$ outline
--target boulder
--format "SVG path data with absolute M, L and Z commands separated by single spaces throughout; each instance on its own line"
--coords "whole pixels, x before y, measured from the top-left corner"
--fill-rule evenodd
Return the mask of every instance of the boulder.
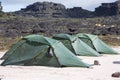
M 98 60 L 94 60 L 94 65 L 100 65 L 99 61 Z
M 115 77 L 120 78 L 120 72 L 116 72 L 111 75 L 113 77 Z

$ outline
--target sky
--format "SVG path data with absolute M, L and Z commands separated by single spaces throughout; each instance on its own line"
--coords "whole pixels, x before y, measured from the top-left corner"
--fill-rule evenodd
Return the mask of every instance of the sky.
M 1 2 L 2 7 L 3 5 L 3 11 L 6 12 L 10 12 L 20 10 L 22 8 L 24 8 L 29 5 L 39 1 L 40 2 L 44 2 L 45 1 L 59 3 L 63 4 L 67 7 L 65 8 L 79 7 L 83 7 L 81 8 L 89 10 L 94 11 L 94 9 L 100 5 L 102 3 L 113 2 L 117 0 L 0 0 Z

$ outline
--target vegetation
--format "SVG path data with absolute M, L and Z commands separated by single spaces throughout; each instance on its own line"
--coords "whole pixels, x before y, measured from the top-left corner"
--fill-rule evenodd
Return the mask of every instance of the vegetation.
M 0 37 L 0 51 L 4 51 L 7 50 L 14 44 L 22 38 L 20 37 L 12 38 L 8 38 Z M 104 42 L 111 46 L 120 46 L 120 35 L 109 35 L 105 36 L 99 36 Z
M 89 18 L 42 18 L 30 17 L 16 16 L 12 14 L 8 13 L 10 14 L 4 14 L 4 15 L 0 17 L 0 50 L 5 50 L 7 49 L 13 44 L 20 39 L 21 36 L 24 36 L 30 34 L 41 34 L 47 36 L 51 36 L 57 33 L 66 33 L 70 34 L 83 33 L 88 33 L 100 35 L 100 38 L 108 44 L 114 46 L 120 46 L 120 15 L 116 16 L 103 17 Z
M 19 38 L 8 38 L 0 37 L 0 51 L 4 51 L 7 50 L 15 43 L 19 40 L 21 39 Z
M 105 36 L 99 36 L 104 42 L 111 46 L 120 46 L 120 35 L 109 35 Z
M 118 36 L 120 33 L 120 25 L 119 20 L 120 22 L 120 16 L 105 17 L 89 18 L 41 18 L 31 17 L 15 16 L 12 15 L 12 16 L 7 17 L 7 16 L 3 18 L 0 18 L 1 19 L 0 22 L 0 28 L 2 31 L 1 35 L 8 37 L 19 37 L 24 35 L 33 34 L 39 33 L 40 34 L 44 34 L 50 36 L 56 33 L 66 33 L 73 34 L 82 32 L 85 33 L 90 33 L 100 35 L 113 34 L 111 35 L 115 34 L 113 35 L 117 34 Z

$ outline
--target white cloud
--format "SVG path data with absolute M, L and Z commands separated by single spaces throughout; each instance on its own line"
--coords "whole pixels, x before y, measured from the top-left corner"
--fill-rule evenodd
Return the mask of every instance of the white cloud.
M 62 3 L 66 5 L 66 7 L 71 7 L 75 6 L 82 7 L 89 10 L 94 10 L 95 7 L 97 7 L 102 3 L 107 2 L 105 3 L 109 2 L 113 2 L 117 0 L 64 0 L 60 3 Z
M 83 7 L 84 9 L 93 10 L 95 10 L 93 9 L 101 4 L 99 3 L 108 2 L 113 2 L 117 0 L 1 0 L 2 4 L 4 8 L 3 10 L 6 11 L 11 11 L 20 10 L 20 8 L 22 8 L 28 5 L 38 1 L 43 2 L 43 1 L 47 1 L 52 2 L 59 3 L 63 4 L 68 8 L 76 6 L 79 7 Z
M 21 5 L 17 5 L 19 4 L 12 6 L 14 5 L 8 5 L 3 7 L 3 11 L 8 12 L 16 11 L 22 9 L 20 8 L 25 8 L 27 6 Z M 17 7 L 16 8 L 16 6 L 17 6 Z

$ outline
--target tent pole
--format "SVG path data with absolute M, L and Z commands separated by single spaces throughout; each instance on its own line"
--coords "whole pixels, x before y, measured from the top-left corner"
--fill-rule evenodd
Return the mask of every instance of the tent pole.
M 52 47 L 52 51 L 60 67 L 61 67 L 61 65 L 56 55 L 55 54 L 54 50 L 53 49 Z

